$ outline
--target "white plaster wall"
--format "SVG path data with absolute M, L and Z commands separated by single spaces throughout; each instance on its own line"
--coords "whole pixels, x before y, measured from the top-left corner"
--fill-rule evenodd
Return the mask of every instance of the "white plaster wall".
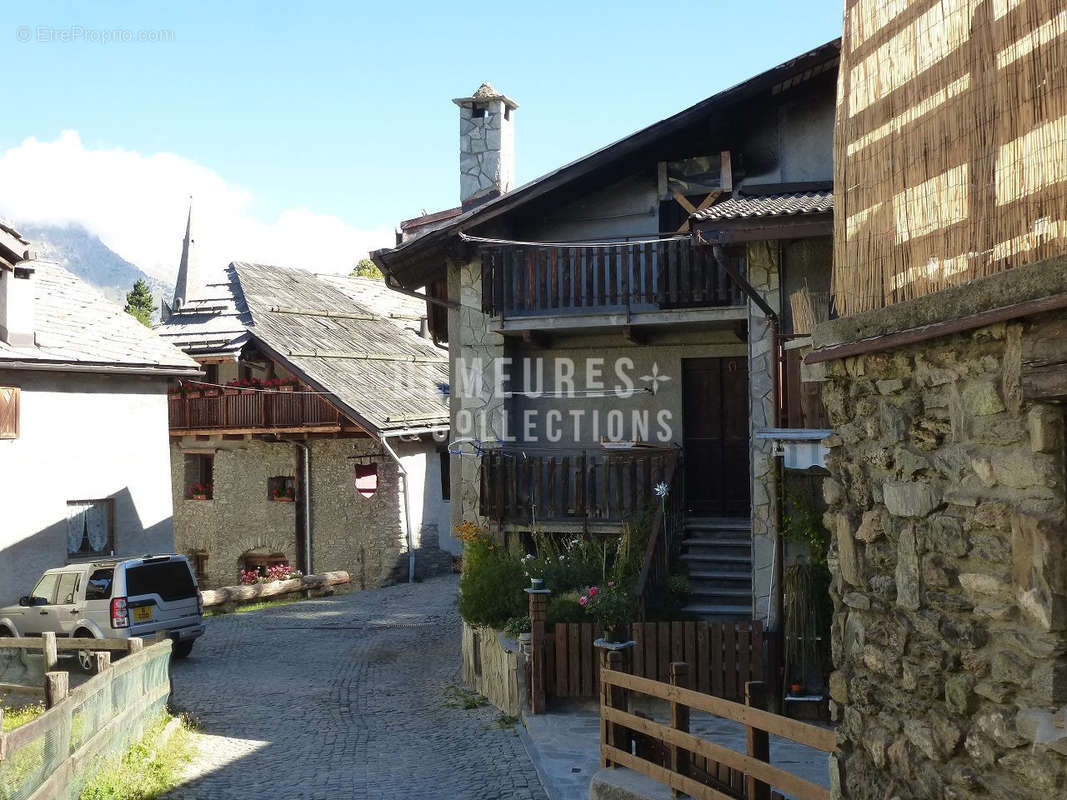
M 30 589 L 41 571 L 67 562 L 67 501 L 109 498 L 114 500 L 116 553 L 126 555 L 173 551 L 172 501 L 165 382 L 159 378 L 0 370 L 0 385 L 21 387 L 20 438 L 0 441 L 0 603 L 9 604 Z
M 397 452 L 408 475 L 409 487 L 409 499 L 414 546 L 422 546 L 420 535 L 423 525 L 436 524 L 438 529 L 439 546 L 455 555 L 462 553 L 462 546 L 451 534 L 450 503 L 442 498 L 440 460 L 437 443 L 432 438 L 413 443 L 400 443 L 390 440 L 390 444 Z M 401 518 L 403 521 L 403 501 L 401 497 Z

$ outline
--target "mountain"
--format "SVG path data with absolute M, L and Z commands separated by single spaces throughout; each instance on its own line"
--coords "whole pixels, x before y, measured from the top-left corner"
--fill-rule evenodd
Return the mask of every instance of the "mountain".
M 22 223 L 16 225 L 21 234 L 32 243 L 40 258 L 55 261 L 97 289 L 109 299 L 120 304 L 125 304 L 125 295 L 139 278 L 145 280 L 149 287 L 158 306 L 162 297 L 170 298 L 173 293 L 173 286 L 149 275 L 111 250 L 94 234 L 78 224 L 67 225 Z

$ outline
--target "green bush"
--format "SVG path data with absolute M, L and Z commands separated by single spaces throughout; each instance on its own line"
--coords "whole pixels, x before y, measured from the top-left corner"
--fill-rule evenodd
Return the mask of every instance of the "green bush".
M 584 609 L 579 603 L 577 592 L 570 592 L 551 596 L 546 613 L 546 626 L 552 626 L 558 623 L 581 622 L 588 622 L 589 618 Z
M 529 585 L 522 563 L 501 546 L 497 546 L 487 534 L 469 537 L 465 542 L 463 572 L 460 579 L 459 611 L 464 620 L 473 625 L 485 625 L 500 629 L 512 618 L 522 616 L 528 609 L 528 599 L 523 590 Z

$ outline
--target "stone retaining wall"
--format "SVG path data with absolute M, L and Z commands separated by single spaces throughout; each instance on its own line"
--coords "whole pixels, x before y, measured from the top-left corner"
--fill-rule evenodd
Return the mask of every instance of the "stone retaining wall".
M 1041 318 L 994 325 L 901 348 L 830 362 L 823 397 L 834 427 L 824 493 L 828 506 L 825 522 L 836 537 L 831 549 L 834 600 L 832 706 L 840 727 L 840 755 L 833 766 L 834 796 L 856 800 L 897 798 L 1043 798 L 1063 796 L 1067 782 L 1067 738 L 1057 738 L 1050 714 L 1067 704 L 1067 538 L 1064 534 L 1064 416 L 1058 407 L 1030 402 L 1023 395 L 1020 358 L 1027 333 Z
M 462 634 L 462 679 L 468 686 L 486 697 L 492 704 L 503 712 L 517 717 L 528 701 L 525 658 L 519 654 L 517 642 L 490 628 L 472 626 L 463 621 Z

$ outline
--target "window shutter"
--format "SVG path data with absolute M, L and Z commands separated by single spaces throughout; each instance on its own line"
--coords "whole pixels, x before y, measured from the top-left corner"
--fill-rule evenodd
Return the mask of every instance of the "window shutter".
M 20 399 L 20 389 L 16 387 L 0 387 L 0 439 L 14 439 L 19 437 L 19 427 L 20 413 L 19 409 Z

